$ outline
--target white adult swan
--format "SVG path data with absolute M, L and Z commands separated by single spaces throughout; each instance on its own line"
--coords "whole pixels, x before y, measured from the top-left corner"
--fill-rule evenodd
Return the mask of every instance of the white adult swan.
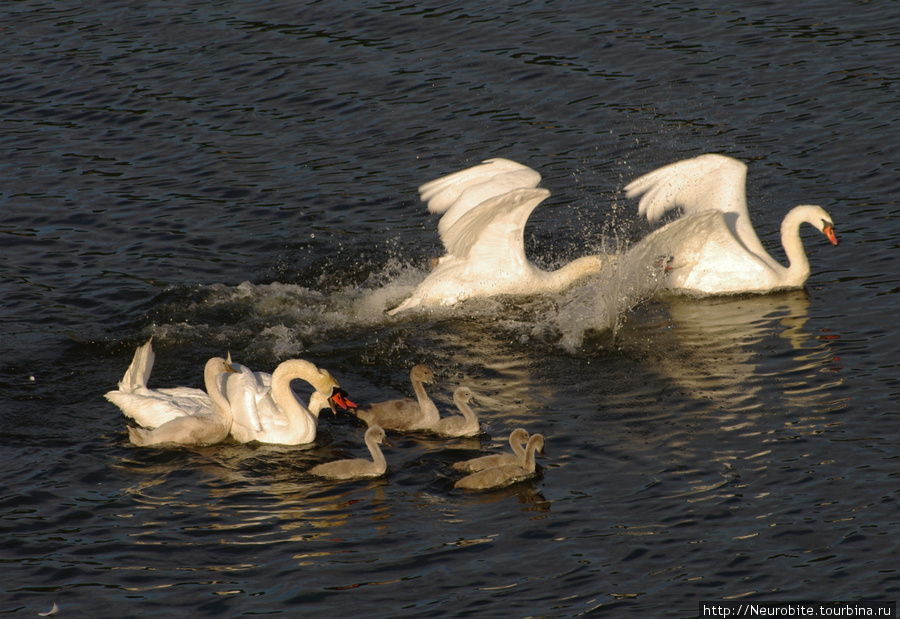
M 441 436 L 448 437 L 459 437 L 474 436 L 480 434 L 480 428 L 477 416 L 468 404 L 472 398 L 472 392 L 468 387 L 460 386 L 454 391 L 453 400 L 462 415 L 453 415 L 439 419 L 429 430 Z
M 204 373 L 205 381 L 212 404 L 212 410 L 208 412 L 195 412 L 174 418 L 152 429 L 129 426 L 128 430 L 131 442 L 139 447 L 167 443 L 174 443 L 188 445 L 212 445 L 224 441 L 230 434 L 233 419 L 230 403 L 221 389 L 221 382 L 217 379 L 224 373 L 235 372 L 222 357 L 214 357 L 207 362 Z
M 262 430 L 261 417 L 267 415 L 280 415 L 271 395 L 272 375 L 266 372 L 254 371 L 248 367 L 233 361 L 229 352 L 227 362 L 238 376 L 228 376 L 230 397 L 241 402 L 242 409 L 241 414 L 246 414 L 246 420 L 242 420 L 242 425 L 250 425 L 256 433 Z M 322 410 L 330 407 L 334 413 L 335 404 L 346 410 L 357 406 L 347 398 L 347 394 L 342 389 L 333 387 L 327 380 L 324 386 L 331 389 L 331 393 L 314 391 L 310 398 L 308 408 L 317 414 Z
M 427 429 L 435 425 L 440 419 L 440 414 L 436 406 L 425 391 L 424 384 L 432 384 L 435 380 L 433 372 L 427 365 L 418 364 L 410 370 L 410 379 L 417 399 L 408 398 L 391 400 L 372 404 L 356 408 L 353 412 L 369 426 L 378 425 L 385 429 L 397 431 L 411 431 Z
M 534 477 L 536 471 L 535 452 L 540 451 L 543 455 L 544 437 L 540 434 L 535 434 L 530 437 L 526 447 L 524 461 L 517 464 L 504 464 L 479 471 L 462 478 L 455 483 L 455 487 L 473 490 L 485 490 L 499 488 Z
M 254 440 L 264 443 L 291 445 L 311 443 L 315 440 L 319 412 L 326 408 L 334 409 L 334 404 L 346 408 L 354 405 L 346 398 L 337 381 L 326 371 L 303 359 L 290 359 L 281 363 L 272 374 L 268 389 L 263 386 L 263 372 L 256 376 L 245 366 L 239 366 L 241 373 L 229 375 L 226 385 L 226 393 L 231 404 L 234 417 L 231 434 L 239 442 L 246 443 Z M 303 379 L 315 388 L 308 408 L 298 401 L 289 384 L 295 379 Z
M 792 208 L 781 224 L 781 240 L 790 266 L 784 267 L 767 253 L 760 242 L 751 223 L 746 201 L 746 165 L 732 158 L 716 154 L 706 154 L 698 157 L 670 164 L 638 178 L 625 187 L 628 198 L 640 196 L 639 212 L 653 222 L 659 220 L 667 210 L 682 207 L 684 216 L 653 232 L 629 251 L 628 258 L 648 261 L 667 260 L 666 285 L 670 288 L 706 295 L 767 292 L 802 287 L 811 272 L 799 233 L 800 224 L 809 223 L 824 234 L 836 246 L 837 241 L 830 215 L 819 206 L 803 205 Z
M 118 389 L 105 394 L 105 398 L 120 408 L 124 415 L 132 419 L 142 427 L 152 429 L 160 426 L 174 419 L 190 415 L 216 415 L 215 406 L 210 395 L 217 393 L 224 395 L 223 381 L 219 378 L 225 370 L 226 360 L 219 358 L 211 359 L 207 364 L 204 375 L 205 385 L 209 393 L 201 389 L 186 387 L 151 389 L 147 387 L 155 360 L 151 339 L 136 349 L 132 362 L 118 385 Z M 212 373 L 213 367 L 217 367 L 223 371 Z
M 466 299 L 507 294 L 530 295 L 561 292 L 579 279 L 599 271 L 603 263 L 601 256 L 584 256 L 552 272 L 544 271 L 527 259 L 524 249 L 524 228 L 533 209 L 551 194 L 548 190 L 536 187 L 541 177 L 536 171 L 510 160 L 497 158 L 487 160 L 481 164 L 424 184 L 419 189 L 421 198 L 427 203 L 430 212 L 444 214 L 439 223 L 438 229 L 446 254 L 438 260 L 434 269 L 418 286 L 410 297 L 387 313 L 391 315 L 413 308 L 432 306 L 449 306 Z
M 147 386 L 155 359 L 151 340 L 137 348 L 131 364 L 119 384 L 119 389 L 105 394 L 106 399 L 118 406 L 126 416 L 141 424 L 141 428 L 128 427 L 131 443 L 141 446 L 169 443 L 176 443 L 194 445 L 211 445 L 222 441 L 229 435 L 232 422 L 231 406 L 224 393 L 224 385 L 221 375 L 235 371 L 222 357 L 215 357 L 208 360 L 204 370 L 204 381 L 207 391 L 195 388 L 181 387 L 151 390 Z
M 365 433 L 365 442 L 373 459 L 369 460 L 364 458 L 339 460 L 325 463 L 313 467 L 309 472 L 315 476 L 339 480 L 379 477 L 385 473 L 387 467 L 386 460 L 378 444 L 391 445 L 387 442 L 384 430 L 378 426 L 370 426 Z
M 487 455 L 467 460 L 454 463 L 453 468 L 460 471 L 475 472 L 494 467 L 506 464 L 524 464 L 525 453 L 524 446 L 529 439 L 529 432 L 523 428 L 517 428 L 511 432 L 509 439 L 509 443 L 512 453 L 504 453 Z

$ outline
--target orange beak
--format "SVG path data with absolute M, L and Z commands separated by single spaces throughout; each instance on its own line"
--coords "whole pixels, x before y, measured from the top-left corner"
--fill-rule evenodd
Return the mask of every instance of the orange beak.
M 350 400 L 349 399 L 346 392 L 336 387 L 329 401 L 332 405 L 336 405 L 345 410 L 348 410 L 352 408 L 357 408 L 357 405 Z
M 832 245 L 836 246 L 838 245 L 838 241 L 835 234 L 833 226 L 826 226 L 823 228 L 823 232 L 832 244 Z

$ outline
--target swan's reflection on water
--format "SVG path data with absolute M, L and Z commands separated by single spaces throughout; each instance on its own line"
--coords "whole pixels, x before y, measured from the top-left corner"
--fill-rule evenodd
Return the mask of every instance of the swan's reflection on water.
M 385 519 L 387 506 L 383 479 L 336 486 L 319 482 L 305 473 L 313 462 L 322 461 L 303 449 L 266 445 L 254 451 L 244 445 L 220 444 L 212 447 L 176 449 L 164 454 L 147 454 L 145 450 L 119 462 L 119 467 L 140 474 L 141 479 L 123 491 L 134 503 L 134 515 L 140 514 L 143 530 L 134 533 L 135 542 L 141 544 L 172 543 L 171 536 L 162 541 L 156 537 L 157 526 L 165 522 L 170 533 L 174 529 L 187 534 L 178 543 L 192 544 L 190 531 L 228 531 L 228 544 L 248 545 L 287 541 L 308 541 L 327 536 L 350 519 L 359 516 L 357 505 L 364 506 L 365 516 L 375 522 Z M 204 498 L 204 503 L 193 502 L 197 496 Z
M 837 394 L 844 378 L 834 363 L 834 333 L 819 334 L 809 328 L 809 300 L 804 290 L 767 295 L 702 298 L 667 296 L 637 308 L 615 337 L 622 367 L 609 381 L 597 410 L 605 417 L 603 452 L 631 461 L 633 468 L 651 471 L 657 478 L 668 480 L 667 487 L 653 489 L 666 497 L 683 497 L 686 502 L 730 495 L 750 471 L 764 471 L 798 456 L 796 440 L 825 432 L 842 422 L 831 414 L 845 405 Z
M 819 375 L 831 367 L 834 356 L 830 339 L 816 337 L 807 329 L 809 298 L 804 290 L 765 295 L 700 298 L 670 296 L 643 309 L 619 334 L 621 344 L 643 350 L 652 359 L 661 375 L 692 398 L 714 400 L 722 410 L 745 412 L 772 403 L 758 397 L 774 381 L 783 384 L 784 406 L 814 410 L 831 406 L 829 390 L 843 381 L 839 374 L 824 382 Z
M 442 439 L 425 435 L 392 436 L 392 451 L 400 451 L 384 478 L 343 482 L 317 480 L 306 473 L 313 464 L 331 456 L 332 445 L 317 445 L 309 449 L 282 446 L 222 444 L 203 448 L 180 447 L 167 450 L 142 448 L 115 465 L 140 477 L 122 492 L 132 504 L 129 513 L 132 543 L 145 546 L 202 545 L 209 536 L 221 531 L 223 544 L 243 546 L 265 546 L 287 542 L 324 543 L 325 547 L 313 546 L 297 555 L 298 559 L 342 553 L 345 549 L 328 549 L 337 538 L 353 538 L 359 535 L 389 535 L 404 525 L 394 520 L 396 510 L 429 512 L 440 511 L 452 487 L 449 470 L 455 454 L 480 451 L 482 438 Z M 549 505 L 535 491 L 532 483 L 471 499 L 477 502 L 500 502 L 515 495 L 526 511 L 549 509 Z M 402 495 L 400 507 L 396 495 Z

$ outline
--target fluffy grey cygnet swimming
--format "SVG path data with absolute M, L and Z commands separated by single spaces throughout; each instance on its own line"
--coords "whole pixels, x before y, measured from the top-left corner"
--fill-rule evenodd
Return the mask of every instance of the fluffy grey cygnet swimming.
M 359 407 L 355 410 L 355 414 L 369 426 L 378 425 L 387 430 L 402 431 L 411 431 L 429 429 L 439 421 L 440 415 L 436 406 L 425 391 L 424 384 L 432 384 L 435 380 L 432 370 L 424 364 L 418 364 L 411 369 L 410 377 L 417 399 L 410 398 L 391 400 Z
M 390 445 L 386 441 L 385 431 L 380 426 L 370 426 L 365 433 L 365 442 L 371 454 L 373 459 L 369 460 L 364 458 L 339 460 L 325 463 L 313 467 L 309 472 L 313 475 L 330 479 L 342 480 L 375 477 L 379 477 L 385 473 L 387 467 L 386 460 L 378 444 Z
M 472 392 L 468 387 L 462 386 L 456 389 L 454 393 L 454 402 L 462 414 L 442 418 L 429 430 L 444 437 L 455 437 L 474 436 L 480 433 L 480 427 L 477 417 L 468 404 L 472 398 Z
M 527 442 L 529 438 L 529 432 L 523 428 L 517 428 L 509 435 L 509 443 L 513 453 L 504 453 L 488 455 L 454 463 L 453 468 L 460 471 L 475 472 L 494 467 L 506 464 L 524 464 L 525 454 L 524 446 Z
M 454 487 L 474 490 L 486 490 L 499 488 L 534 477 L 535 473 L 535 451 L 540 451 L 543 455 L 544 437 L 538 433 L 531 436 L 526 447 L 524 464 L 506 464 L 482 470 L 471 474 L 457 481 Z

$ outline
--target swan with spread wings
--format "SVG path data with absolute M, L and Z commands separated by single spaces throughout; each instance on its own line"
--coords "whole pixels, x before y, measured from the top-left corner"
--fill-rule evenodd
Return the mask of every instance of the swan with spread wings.
M 450 306 L 469 298 L 503 295 L 535 295 L 561 292 L 580 279 L 600 271 L 607 259 L 598 255 L 581 257 L 554 271 L 542 270 L 525 256 L 524 227 L 533 210 L 551 194 L 548 190 L 536 187 L 541 180 L 540 174 L 524 165 L 502 158 L 488 159 L 481 164 L 432 181 L 421 186 L 418 191 L 432 213 L 444 213 L 437 227 L 446 252 L 436 263 L 432 272 L 419 284 L 410 297 L 388 313 L 393 315 L 406 310 L 432 306 Z

